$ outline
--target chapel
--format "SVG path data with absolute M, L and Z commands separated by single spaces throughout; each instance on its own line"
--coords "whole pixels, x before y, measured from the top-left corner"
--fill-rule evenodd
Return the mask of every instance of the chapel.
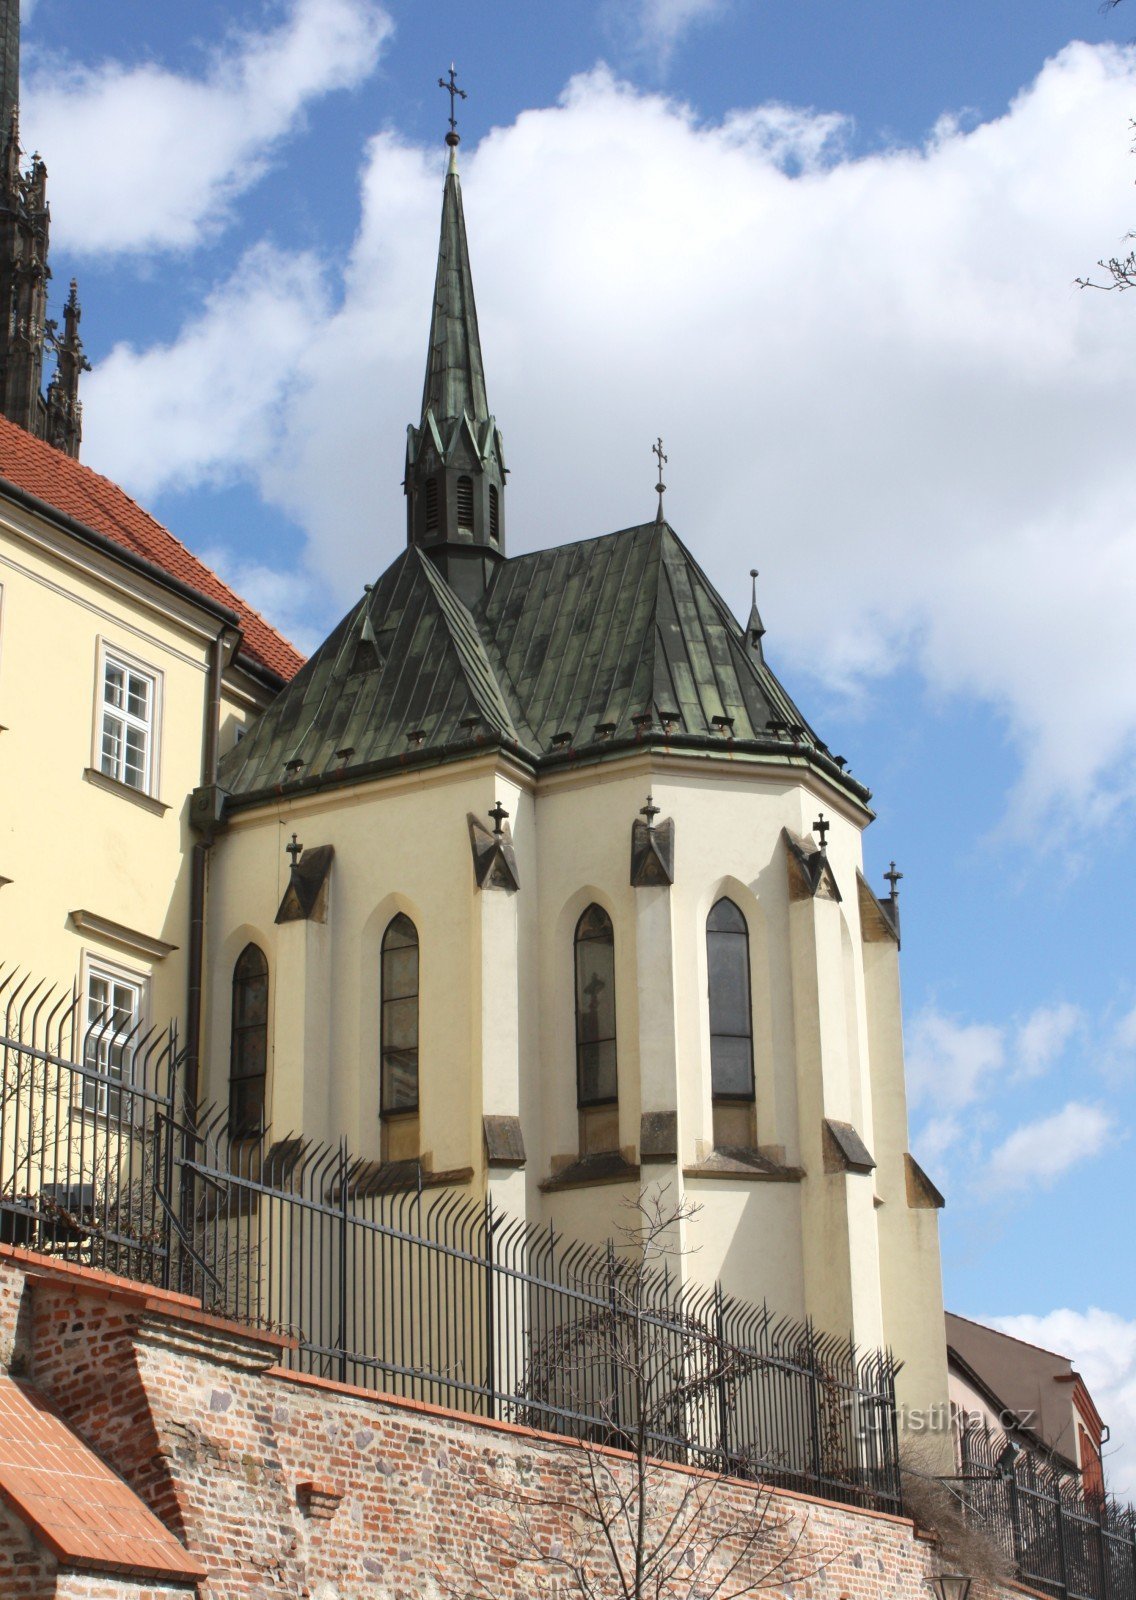
M 622 1202 L 658 1184 L 684 1209 L 676 1271 L 874 1347 L 891 1346 L 902 1363 L 900 1399 L 924 1409 L 946 1400 L 936 1189 L 907 1151 L 896 882 L 881 896 L 863 878 L 861 836 L 873 817 L 869 793 L 811 726 L 771 669 L 756 600 L 743 628 L 730 611 L 664 513 L 661 443 L 657 514 L 648 522 L 552 548 L 509 550 L 505 445 L 488 399 L 458 167 L 459 135 L 451 125 L 421 411 L 406 433 L 406 545 L 193 794 L 191 819 L 207 855 L 200 1093 L 227 1111 L 232 1134 L 270 1124 L 277 1139 L 333 1140 L 346 1132 L 378 1184 L 487 1194 L 508 1213 L 598 1243 L 619 1223 Z

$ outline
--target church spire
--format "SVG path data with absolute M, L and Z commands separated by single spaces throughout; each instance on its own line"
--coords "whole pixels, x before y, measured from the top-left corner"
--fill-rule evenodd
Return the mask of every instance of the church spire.
M 19 136 L 20 0 L 0 0 L 0 138 L 5 138 L 0 165 L 0 414 L 72 456 L 78 456 L 81 431 L 78 385 L 80 373 L 88 367 L 78 334 L 79 308 L 75 283 L 64 316 L 64 335 L 47 316 L 48 284 L 51 278 L 48 256 L 50 218 L 46 195 L 47 168 L 37 154 L 24 171 Z M 45 396 L 42 385 L 46 351 L 56 352 L 58 368 Z
M 423 546 L 461 597 L 472 603 L 483 593 L 504 550 L 504 506 L 505 468 L 501 435 L 488 406 L 457 159 L 456 98 L 465 98 L 451 65 L 449 77 L 438 82 L 451 96 L 450 127 L 445 139 L 450 155 L 444 184 L 440 237 L 420 424 L 408 429 L 406 477 L 408 543 Z

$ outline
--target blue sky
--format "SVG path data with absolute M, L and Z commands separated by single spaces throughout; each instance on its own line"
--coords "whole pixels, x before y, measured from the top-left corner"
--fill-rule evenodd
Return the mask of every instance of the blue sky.
M 608 531 L 650 514 L 654 435 L 667 439 L 670 519 L 739 612 L 757 564 L 769 656 L 826 739 L 874 789 L 879 816 L 865 843 L 874 882 L 894 855 L 903 870 L 903 967 L 916 1150 L 949 1197 L 942 1233 L 948 1304 L 1074 1353 L 1121 1440 L 1136 1444 L 1136 1282 L 1131 1247 L 1136 1050 L 1131 857 L 1136 786 L 1136 478 L 1131 459 L 1136 300 L 1073 287 L 1136 223 L 1128 118 L 1136 115 L 1136 8 L 1100 13 L 1095 0 L 963 0 L 924 8 L 893 0 L 630 0 L 413 6 L 390 0 L 37 1 L 25 25 L 25 143 L 43 150 L 51 176 L 55 280 L 80 276 L 89 352 L 85 460 L 119 479 L 307 647 L 401 547 L 403 437 L 419 398 L 437 222 L 445 100 L 435 81 L 453 57 L 471 96 L 462 109 L 464 185 L 490 392 L 509 447 L 512 549 Z M 1136 1449 L 1115 1460 L 1117 1481 L 1136 1491 Z

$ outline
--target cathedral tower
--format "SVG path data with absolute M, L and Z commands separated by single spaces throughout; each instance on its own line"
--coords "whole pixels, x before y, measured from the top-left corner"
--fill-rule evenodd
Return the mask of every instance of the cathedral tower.
M 78 331 L 81 314 L 74 280 L 64 316 L 64 333 L 47 317 L 47 294 L 51 273 L 48 261 L 50 215 L 46 197 L 47 168 L 37 154 L 26 169 L 22 166 L 19 133 L 20 0 L 0 0 L 0 106 L 6 137 L 0 174 L 0 414 L 71 456 L 78 457 L 81 438 L 81 408 L 78 391 L 81 373 L 89 367 Z M 45 355 L 49 349 L 57 355 L 57 367 L 46 394 L 42 393 Z
M 408 428 L 405 481 L 408 543 L 426 551 L 455 591 L 468 603 L 475 603 L 487 586 L 494 568 L 505 555 L 505 469 L 501 433 L 489 412 L 457 163 L 459 136 L 451 120 L 435 288 L 420 424 Z

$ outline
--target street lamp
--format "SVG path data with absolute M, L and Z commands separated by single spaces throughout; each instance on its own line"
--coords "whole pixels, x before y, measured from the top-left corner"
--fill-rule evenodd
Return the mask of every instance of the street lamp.
M 959 1574 L 942 1573 L 933 1578 L 932 1585 L 938 1600 L 967 1600 L 972 1581 L 970 1577 Z

